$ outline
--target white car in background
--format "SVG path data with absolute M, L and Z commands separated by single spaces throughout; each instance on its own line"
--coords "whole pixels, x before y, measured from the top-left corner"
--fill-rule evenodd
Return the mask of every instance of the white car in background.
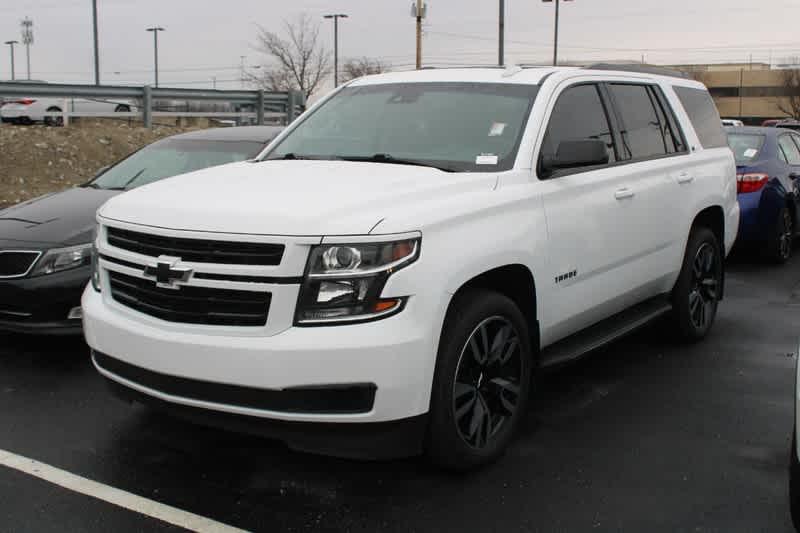
M 733 119 L 722 119 L 721 121 L 723 126 L 726 127 L 740 127 L 744 126 L 744 124 L 741 120 Z
M 39 97 L 4 97 L 0 96 L 0 119 L 4 122 L 19 124 L 31 124 L 40 122 L 51 126 L 62 126 L 64 121 L 63 116 L 46 116 L 47 113 L 73 112 L 80 113 L 118 113 L 135 111 L 138 106 L 134 101 L 118 99 L 114 100 L 79 98 Z M 30 81 L 25 79 L 25 83 L 47 83 L 40 80 Z

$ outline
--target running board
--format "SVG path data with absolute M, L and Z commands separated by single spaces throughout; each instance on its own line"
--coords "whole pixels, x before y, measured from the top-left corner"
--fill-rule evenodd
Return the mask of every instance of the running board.
M 546 368 L 562 365 L 577 360 L 588 353 L 628 334 L 670 311 L 672 307 L 668 300 L 663 295 L 641 303 L 585 329 L 542 350 L 541 355 L 541 367 Z

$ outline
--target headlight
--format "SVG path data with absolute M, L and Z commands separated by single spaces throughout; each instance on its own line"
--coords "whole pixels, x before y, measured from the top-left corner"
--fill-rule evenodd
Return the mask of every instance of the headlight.
M 71 269 L 90 264 L 92 243 L 63 248 L 53 249 L 48 251 L 40 258 L 30 276 L 45 275 Z
M 418 238 L 391 242 L 351 244 L 328 244 L 312 247 L 307 266 L 307 274 L 300 293 L 295 321 L 296 325 L 319 325 L 329 323 L 349 323 L 367 321 L 386 317 L 401 311 L 405 302 L 404 298 L 381 299 L 380 296 L 387 279 L 395 271 L 408 265 L 418 258 L 420 242 Z

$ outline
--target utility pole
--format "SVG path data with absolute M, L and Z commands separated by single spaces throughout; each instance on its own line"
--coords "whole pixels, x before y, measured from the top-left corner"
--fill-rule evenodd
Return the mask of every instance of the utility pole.
M 424 0 L 417 0 L 412 6 L 412 15 L 416 20 L 416 69 L 418 70 L 422 68 L 422 24 L 423 20 L 426 16 L 427 11 L 427 7 Z
M 555 2 L 555 18 L 554 39 L 553 62 L 553 66 L 558 66 L 558 54 L 559 32 L 560 3 L 561 0 L 541 0 L 544 2 Z M 565 1 L 573 1 L 571 0 L 562 0 Z
M 34 43 L 33 30 L 33 21 L 27 17 L 21 21 L 22 33 L 22 41 L 26 48 L 27 75 L 27 79 L 31 80 L 30 52 L 30 45 Z
M 504 41 L 505 19 L 505 0 L 499 0 L 499 27 L 498 58 L 498 65 L 502 67 L 505 63 L 504 58 Z
M 162 27 L 155 26 L 146 29 L 146 31 L 153 33 L 154 37 L 154 62 L 155 84 L 156 89 L 159 85 L 158 59 L 158 33 L 166 30 Z
M 15 40 L 11 40 L 3 43 L 10 46 L 11 62 L 11 81 L 15 80 L 15 62 L 14 45 L 19 43 Z
M 99 53 L 98 25 L 97 6 L 97 0 L 92 0 L 93 20 L 93 35 L 94 57 L 95 85 L 100 85 Z
M 338 88 L 338 76 L 339 72 L 338 65 L 338 20 L 341 18 L 349 18 L 347 14 L 329 14 L 324 16 L 325 19 L 332 19 L 334 23 L 334 86 Z

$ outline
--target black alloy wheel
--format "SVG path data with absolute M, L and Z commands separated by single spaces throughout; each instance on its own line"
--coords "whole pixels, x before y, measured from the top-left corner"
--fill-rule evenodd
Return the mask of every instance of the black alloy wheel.
M 781 264 L 785 263 L 791 258 L 794 235 L 794 224 L 789 209 L 785 207 L 781 210 L 778 219 L 772 246 L 772 255 L 775 262 Z
M 485 447 L 514 415 L 520 404 L 520 386 L 523 372 L 519 334 L 511 322 L 500 316 L 493 316 L 482 321 L 474 330 L 463 347 L 456 370 L 456 376 L 453 387 L 453 414 L 460 436 L 469 446 L 480 449 Z
M 690 317 L 694 326 L 698 329 L 705 329 L 708 325 L 709 320 L 713 319 L 713 315 L 718 299 L 719 282 L 717 276 L 716 253 L 711 243 L 705 243 L 698 249 L 693 262 L 692 271 L 692 286 L 689 296 Z

